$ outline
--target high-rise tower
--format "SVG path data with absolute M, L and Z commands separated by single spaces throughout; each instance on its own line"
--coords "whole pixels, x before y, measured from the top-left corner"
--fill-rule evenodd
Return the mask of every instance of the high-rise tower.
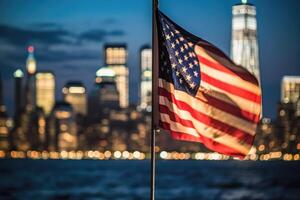
M 152 51 L 150 47 L 145 46 L 141 48 L 140 55 L 140 105 L 139 105 L 142 110 L 144 110 L 151 111 L 151 102 L 152 82 Z
M 33 46 L 29 46 L 27 50 L 28 51 L 28 55 L 26 63 L 27 75 L 26 89 L 25 93 L 26 97 L 25 102 L 26 110 L 32 111 L 35 105 L 34 99 L 34 75 L 36 71 L 36 61 L 34 57 L 34 48 Z
M 127 52 L 126 45 L 122 44 L 107 44 L 109 45 L 105 45 L 104 50 L 105 48 L 105 65 L 107 66 L 115 72 L 116 78 L 116 83 L 119 94 L 119 103 L 121 108 L 127 108 L 129 104 L 129 92 L 128 83 L 129 85 L 128 74 L 129 76 L 127 65 L 126 67 L 127 57 Z
M 36 102 L 37 106 L 41 107 L 46 115 L 49 115 L 55 103 L 55 77 L 53 73 L 49 71 L 39 71 L 35 76 L 36 99 Z
M 300 76 L 285 76 L 282 78 L 281 87 L 281 102 L 286 103 L 295 103 L 298 101 L 300 101 Z
M 236 64 L 240 65 L 247 69 L 250 73 L 254 74 L 260 82 L 259 58 L 257 36 L 257 27 L 256 14 L 256 10 L 255 6 L 247 2 L 247 0 L 242 0 L 242 3 L 234 5 L 232 9 L 232 31 L 231 52 L 231 56 L 233 60 Z
M 21 69 L 17 69 L 14 73 L 15 85 L 15 116 L 17 116 L 20 112 L 22 108 L 23 104 L 22 87 L 22 80 L 24 76 L 24 75 Z

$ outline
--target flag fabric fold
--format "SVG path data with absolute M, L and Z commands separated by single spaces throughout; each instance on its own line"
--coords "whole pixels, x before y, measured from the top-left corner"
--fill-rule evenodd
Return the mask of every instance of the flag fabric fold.
M 257 124 L 260 118 L 261 108 L 261 90 L 257 78 L 242 67 L 235 64 L 220 50 L 212 44 L 189 33 L 169 19 L 169 18 L 159 11 L 158 16 L 159 63 L 158 97 L 159 107 L 159 123 L 161 128 L 167 130 L 175 139 L 199 142 L 203 143 L 206 147 L 214 151 L 227 155 L 243 158 L 247 155 L 252 146 Z

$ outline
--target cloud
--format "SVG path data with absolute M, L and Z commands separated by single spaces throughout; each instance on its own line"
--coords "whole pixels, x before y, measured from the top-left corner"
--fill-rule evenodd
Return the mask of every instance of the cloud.
M 50 22 L 45 22 L 41 23 L 37 23 L 30 25 L 31 28 L 38 29 L 44 29 L 46 30 L 49 29 L 47 30 L 52 29 L 62 29 L 63 26 L 61 24 Z
M 37 53 L 36 56 L 37 57 L 44 62 L 56 62 L 73 61 L 84 60 L 95 59 L 99 59 L 100 55 L 99 57 L 98 52 L 92 51 L 68 51 L 54 50 L 56 51 L 51 51 L 41 52 Z
M 60 44 L 69 45 L 79 45 L 86 41 L 93 42 L 101 42 L 105 41 L 109 37 L 120 37 L 125 35 L 124 31 L 116 29 L 117 30 L 93 29 L 80 32 L 82 33 L 77 34 L 68 30 L 64 29 L 62 25 L 49 22 L 41 23 L 33 24 L 28 27 L 17 27 L 4 24 L 0 24 L 0 40 L 5 42 L 16 47 L 24 47 L 30 44 L 36 44 L 49 46 L 50 45 L 56 45 Z
M 124 31 L 120 30 L 116 30 L 108 31 L 100 29 L 93 29 L 95 30 L 91 30 L 81 33 L 79 37 L 79 41 L 91 41 L 100 42 L 104 41 L 107 37 L 119 37 L 125 35 Z
M 34 42 L 34 43 L 45 44 L 49 45 L 52 44 L 59 44 L 66 43 L 66 44 L 70 43 L 70 39 L 73 35 L 68 31 L 61 29 L 53 28 L 48 30 L 40 29 L 41 30 L 34 29 L 22 28 L 10 26 L 8 25 L 0 24 L 0 38 L 13 45 L 18 46 L 24 46 Z

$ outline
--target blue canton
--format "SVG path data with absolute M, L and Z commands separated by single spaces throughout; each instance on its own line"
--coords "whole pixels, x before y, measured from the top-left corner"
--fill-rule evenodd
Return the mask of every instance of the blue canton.
M 197 92 L 200 85 L 200 65 L 197 57 L 194 50 L 194 44 L 188 41 L 188 36 L 185 37 L 179 30 L 176 25 L 160 13 L 159 14 L 159 19 L 160 25 L 159 29 L 160 57 L 160 69 L 159 73 L 160 77 L 165 79 L 170 82 L 174 84 L 175 89 L 184 91 L 193 96 L 195 96 Z

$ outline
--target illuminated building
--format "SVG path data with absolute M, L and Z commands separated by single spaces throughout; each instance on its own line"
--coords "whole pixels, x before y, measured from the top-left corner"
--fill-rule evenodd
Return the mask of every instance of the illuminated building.
M 231 52 L 231 56 L 234 62 L 239 65 L 245 67 L 248 71 L 256 76 L 258 80 L 260 80 L 259 57 L 257 35 L 256 9 L 254 5 L 247 3 L 247 0 L 243 0 L 241 4 L 237 4 L 233 6 L 232 11 L 233 16 L 232 21 L 232 31 Z
M 43 109 L 39 107 L 36 110 L 35 117 L 35 121 L 37 129 L 37 132 L 36 145 L 35 149 L 40 150 L 46 150 L 46 116 Z
M 29 55 L 28 56 L 26 63 L 26 66 L 28 74 L 32 75 L 35 74 L 36 70 L 36 61 L 34 57 L 34 48 L 33 46 L 29 46 L 27 50 Z
M 282 78 L 281 87 L 281 102 L 288 103 L 296 103 L 300 98 L 300 76 L 285 76 Z
M 35 77 L 36 99 L 36 105 L 41 108 L 42 108 L 45 114 L 48 115 L 49 115 L 54 105 L 55 101 L 55 78 L 53 73 L 52 72 L 48 72 L 44 71 L 46 72 L 40 72 L 36 73 Z
M 290 139 L 292 135 L 293 123 L 295 116 L 295 107 L 293 103 L 288 103 L 281 102 L 278 106 L 278 111 L 277 116 L 278 124 L 277 124 L 279 132 L 278 136 L 280 141 L 282 141 L 282 148 L 284 151 L 288 151 L 290 147 Z
M 144 47 L 141 49 L 140 56 L 140 108 L 143 110 L 151 111 L 151 101 L 152 81 L 152 49 L 148 47 Z
M 87 94 L 86 89 L 82 83 L 80 82 L 68 82 L 62 90 L 64 98 L 64 101 L 70 103 L 72 106 L 73 110 L 75 114 L 80 114 L 85 116 L 87 112 Z
M 300 132 L 300 92 L 300 76 L 283 76 L 281 84 L 281 101 L 278 106 L 278 112 L 277 116 L 278 124 L 277 124 L 279 132 L 280 137 L 282 141 L 282 148 L 284 152 L 289 153 L 294 153 L 299 152 L 299 148 L 297 151 L 297 146 L 300 141 L 300 139 L 298 136 Z
M 6 111 L 6 108 L 3 101 L 3 93 L 2 88 L 3 90 L 2 84 L 2 80 L 0 76 L 0 150 L 8 150 L 9 148 L 9 129 L 8 125 L 9 121 Z
M 115 72 L 116 78 L 116 85 L 119 92 L 119 103 L 121 108 L 127 108 L 129 104 L 129 90 L 128 83 L 129 85 L 128 74 L 129 76 L 127 65 L 126 67 L 127 57 L 127 50 L 125 45 L 121 45 L 115 44 L 117 45 L 105 45 L 105 65 L 106 65 Z
M 63 102 L 59 102 L 57 103 L 56 103 L 54 108 L 53 110 L 53 114 L 55 119 L 54 124 L 56 131 L 57 142 L 57 146 L 59 151 L 67 151 L 76 150 L 78 144 L 77 140 L 77 128 L 73 111 L 72 107 L 73 107 L 71 104 Z
M 99 97 L 99 101 L 101 109 L 106 108 L 116 109 L 119 105 L 119 95 L 116 84 L 116 76 L 114 71 L 113 70 L 106 67 L 103 67 L 96 72 L 96 86 L 98 90 Z
M 256 149 L 256 153 L 258 154 L 267 153 L 273 151 L 277 151 L 281 150 L 282 140 L 278 140 L 281 138 L 277 136 L 277 134 L 276 127 L 271 119 L 267 118 L 262 118 L 257 127 L 256 134 L 254 141 L 254 145 Z
M 119 93 L 116 86 L 116 76 L 114 71 L 108 67 L 102 67 L 96 72 L 95 81 L 95 87 L 90 94 L 89 101 L 89 117 L 97 120 L 102 117 L 106 115 L 107 116 L 112 109 L 117 109 L 120 107 L 119 104 Z
M 35 105 L 34 98 L 34 80 L 34 75 L 36 71 L 36 61 L 34 57 L 34 48 L 33 46 L 29 46 L 27 50 L 28 51 L 28 55 L 26 63 L 27 74 L 27 78 L 25 92 L 26 97 L 25 101 L 26 110 L 31 111 L 32 111 Z

